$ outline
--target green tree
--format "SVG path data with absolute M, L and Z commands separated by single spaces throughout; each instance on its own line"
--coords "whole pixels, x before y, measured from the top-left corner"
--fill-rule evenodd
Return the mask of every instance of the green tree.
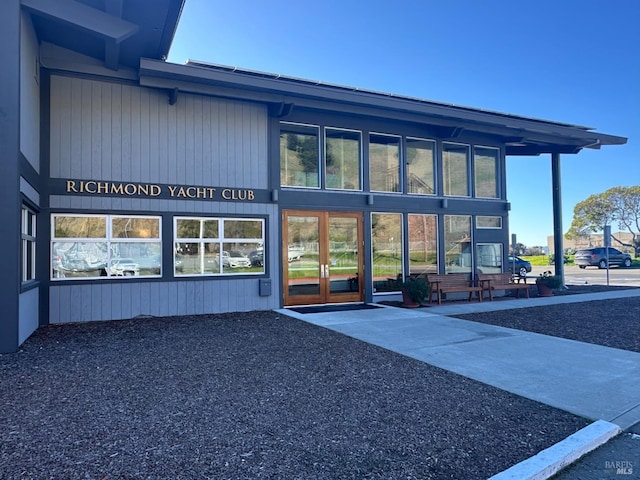
M 603 230 L 605 226 L 617 223 L 619 228 L 632 234 L 632 244 L 626 244 L 613 236 L 613 239 L 623 246 L 633 247 L 636 258 L 640 255 L 640 186 L 632 186 L 630 187 L 614 187 L 602 193 L 592 195 L 575 205 L 572 223 L 566 235 L 570 239 L 580 238 Z

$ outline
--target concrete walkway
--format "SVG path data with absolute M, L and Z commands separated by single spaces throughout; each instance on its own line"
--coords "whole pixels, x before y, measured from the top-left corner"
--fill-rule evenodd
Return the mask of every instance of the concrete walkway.
M 526 308 L 540 306 L 640 296 L 640 289 L 609 292 L 477 303 L 459 303 L 416 310 L 386 307 L 375 309 L 307 314 L 301 314 L 285 309 L 280 312 L 313 324 L 327 328 L 474 379 L 521 396 L 594 420 L 590 425 L 534 456 L 494 476 L 491 480 L 541 480 L 549 478 L 582 456 L 604 444 L 618 433 L 640 422 L 640 353 L 600 346 L 571 340 L 448 317 L 452 315 L 507 309 L 525 309 L 517 314 L 526 314 Z M 585 460 L 578 464 L 580 478 L 602 478 L 603 465 Z M 636 444 L 627 438 L 619 438 L 625 445 L 617 453 L 634 451 Z M 570 474 L 562 473 L 562 478 L 575 478 Z M 624 459 L 636 462 L 634 456 Z
M 640 421 L 640 353 L 601 346 L 539 334 L 452 318 L 447 315 L 578 302 L 634 296 L 640 296 L 639 289 L 610 292 L 476 303 L 463 303 L 416 310 L 388 307 L 374 309 L 323 313 L 301 314 L 285 309 L 280 312 L 313 324 L 324 327 L 465 376 L 530 399 L 594 420 L 603 420 L 619 425 L 623 430 Z

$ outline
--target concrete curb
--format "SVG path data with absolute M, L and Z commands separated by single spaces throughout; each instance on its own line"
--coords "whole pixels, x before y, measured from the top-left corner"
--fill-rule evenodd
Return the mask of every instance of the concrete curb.
M 504 471 L 493 476 L 488 480 L 543 480 L 549 478 L 587 453 L 602 445 L 612 438 L 619 434 L 621 430 L 619 426 L 602 420 L 598 420 L 563 440 L 532 457 L 517 464 Z

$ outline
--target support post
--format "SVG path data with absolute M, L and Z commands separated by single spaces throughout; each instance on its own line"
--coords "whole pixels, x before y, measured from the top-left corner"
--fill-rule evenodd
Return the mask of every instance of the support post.
M 560 153 L 552 153 L 551 159 L 552 161 L 552 183 L 553 205 L 553 220 L 554 242 L 554 259 L 555 275 L 561 278 L 563 287 L 565 286 L 564 267 L 563 229 L 562 224 L 561 178 Z
M 20 89 L 19 84 L 20 66 L 20 0 L 1 0 L 0 5 L 0 84 L 0 157 L 3 172 L 0 176 L 0 216 L 3 226 L 0 232 L 0 243 L 7 254 L 3 261 L 3 282 L 0 291 L 0 303 L 2 307 L 2 316 L 0 320 L 0 353 L 9 353 L 17 351 L 19 340 L 19 301 L 21 278 L 21 208 L 19 158 L 19 107 Z

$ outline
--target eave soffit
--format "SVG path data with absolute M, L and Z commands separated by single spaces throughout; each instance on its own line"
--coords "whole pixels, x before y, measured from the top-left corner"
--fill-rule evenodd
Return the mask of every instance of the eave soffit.
M 626 144 L 627 138 L 592 132 L 591 128 L 451 105 L 368 91 L 316 84 L 310 81 L 282 78 L 268 74 L 260 75 L 221 69 L 213 69 L 193 64 L 179 65 L 142 58 L 140 68 L 140 85 L 171 90 L 175 98 L 178 91 L 187 91 L 276 104 L 301 106 L 305 108 L 366 115 L 375 117 L 434 125 L 452 132 L 451 138 L 457 137 L 460 130 L 494 136 L 506 145 L 508 155 L 537 155 L 543 153 L 576 153 L 583 148 L 599 148 L 603 145 Z

